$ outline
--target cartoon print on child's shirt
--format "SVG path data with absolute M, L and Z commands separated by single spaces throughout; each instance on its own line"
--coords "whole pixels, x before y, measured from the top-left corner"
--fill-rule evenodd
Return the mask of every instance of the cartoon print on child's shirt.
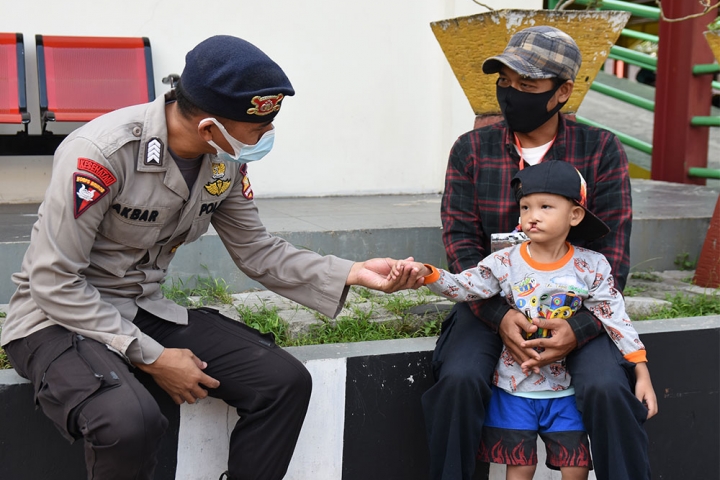
M 555 318 L 567 319 L 576 313 L 582 304 L 581 298 L 574 293 L 570 291 L 571 292 L 559 293 L 553 295 L 543 294 L 540 298 L 539 316 L 546 319 Z
M 524 279 L 520 281 L 515 283 L 512 287 L 513 291 L 517 292 L 517 296 L 521 297 L 525 297 L 531 294 L 538 286 L 538 284 L 534 277 L 530 274 L 527 274 Z
M 509 257 L 509 251 L 508 253 L 507 251 L 502 253 L 502 255 L 498 254 L 495 254 L 494 257 L 497 261 L 499 261 L 501 265 L 507 267 L 511 267 L 512 265 L 511 261 Z
M 594 270 L 591 269 L 589 264 L 585 259 L 581 258 L 575 258 L 574 261 L 575 268 L 579 271 L 583 273 L 585 272 L 594 273 Z
M 594 306 L 591 309 L 592 313 L 598 318 L 602 318 L 607 319 L 612 318 L 613 312 L 610 306 L 610 303 L 606 301 L 603 301 Z

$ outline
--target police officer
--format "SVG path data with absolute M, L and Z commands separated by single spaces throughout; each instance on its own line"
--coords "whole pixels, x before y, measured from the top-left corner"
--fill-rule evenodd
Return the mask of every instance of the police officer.
M 246 162 L 260 160 L 273 146 L 273 120 L 294 90 L 282 69 L 258 48 L 239 38 L 215 35 L 189 51 L 177 89 L 150 103 L 129 107 L 104 115 L 70 134 L 56 151 L 51 180 L 20 271 L 12 277 L 18 288 L 12 299 L 1 340 L 16 371 L 33 382 L 37 403 L 68 440 L 84 438 L 88 479 L 152 479 L 160 440 L 168 424 L 154 399 L 133 374 L 135 368 L 146 372 L 178 403 L 192 403 L 211 394 L 236 408 L 241 417 L 231 434 L 228 479 L 281 479 L 285 474 L 304 418 L 311 391 L 311 377 L 302 364 L 261 334 L 210 309 L 186 309 L 164 298 L 160 287 L 178 247 L 198 239 L 212 224 L 239 269 L 269 289 L 331 317 L 340 311 L 350 284 L 391 291 L 421 283 L 409 272 L 404 285 L 390 285 L 385 276 L 395 261 L 381 258 L 358 263 L 299 249 L 268 233 L 259 218 L 247 173 Z

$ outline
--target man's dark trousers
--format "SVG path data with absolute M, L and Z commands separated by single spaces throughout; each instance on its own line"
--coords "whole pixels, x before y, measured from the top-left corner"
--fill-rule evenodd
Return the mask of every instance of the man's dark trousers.
M 160 441 L 168 423 L 153 397 L 135 377 L 133 368 L 103 344 L 76 334 L 60 326 L 52 326 L 6 345 L 7 354 L 18 373 L 33 382 L 38 404 L 68 440 L 84 439 L 88 480 L 152 480 Z M 209 394 L 236 408 L 240 418 L 231 434 L 228 464 L 231 480 L 280 480 L 286 472 L 306 413 L 311 391 L 311 376 L 301 363 L 274 343 L 271 337 L 221 315 L 211 309 L 189 310 L 189 325 L 178 325 L 161 319 L 141 310 L 133 321 L 141 330 L 167 348 L 187 348 L 208 365 L 204 372 L 220 381 L 220 388 L 209 390 Z
M 486 406 L 491 394 L 492 378 L 502 347 L 501 339 L 487 324 L 475 316 L 467 304 L 458 303 L 446 319 L 433 356 L 433 368 L 437 382 L 422 396 L 422 401 L 429 443 L 432 480 L 470 480 L 475 470 L 476 456 L 480 441 Z M 602 334 L 568 356 L 567 363 L 575 390 L 577 403 L 590 437 L 596 479 L 601 480 L 651 480 L 647 450 L 648 438 L 643 426 L 648 410 L 634 395 L 634 364 L 625 360 L 607 335 Z

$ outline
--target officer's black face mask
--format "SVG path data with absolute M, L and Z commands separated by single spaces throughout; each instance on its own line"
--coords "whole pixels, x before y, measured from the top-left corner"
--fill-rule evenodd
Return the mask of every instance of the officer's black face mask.
M 533 93 L 523 92 L 512 87 L 501 87 L 496 84 L 496 96 L 503 115 L 509 127 L 513 132 L 524 133 L 532 132 L 541 126 L 550 119 L 564 106 L 566 102 L 559 103 L 550 111 L 547 110 L 547 104 L 560 87 L 562 83 L 549 91 L 540 93 Z

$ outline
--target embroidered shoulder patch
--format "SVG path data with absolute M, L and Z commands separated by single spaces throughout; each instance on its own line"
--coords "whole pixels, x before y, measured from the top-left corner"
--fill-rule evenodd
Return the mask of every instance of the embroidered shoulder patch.
M 226 180 L 218 179 L 213 182 L 210 182 L 203 186 L 207 192 L 214 196 L 219 196 L 225 192 L 230 186 L 232 180 Z
M 101 180 L 76 172 L 74 175 L 74 216 L 76 219 L 98 200 L 107 194 L 108 188 Z
M 87 158 L 79 157 L 77 164 L 78 169 L 91 173 L 99 179 L 108 187 L 117 182 L 116 178 L 106 167 L 95 161 Z
M 247 110 L 247 114 L 262 116 L 278 111 L 281 107 L 280 103 L 285 96 L 281 93 L 277 95 L 259 96 L 252 97 L 251 101 L 254 106 Z
M 242 192 L 244 197 L 250 200 L 252 200 L 254 195 L 253 192 L 249 179 L 247 175 L 242 176 Z
M 254 195 L 250 183 L 249 178 L 247 175 L 247 164 L 242 164 L 239 171 L 240 175 L 242 175 L 242 180 L 241 180 L 243 196 L 247 199 L 252 200 Z

